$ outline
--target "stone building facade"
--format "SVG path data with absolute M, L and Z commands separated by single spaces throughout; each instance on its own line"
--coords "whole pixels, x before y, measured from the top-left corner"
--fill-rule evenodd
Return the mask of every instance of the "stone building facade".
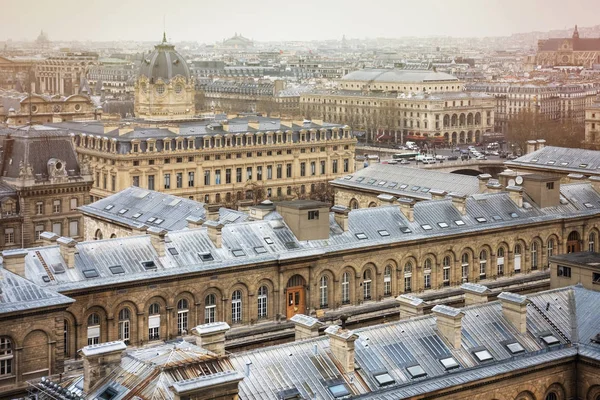
M 600 38 L 580 38 L 576 25 L 571 38 L 557 38 L 543 39 L 538 41 L 538 47 L 536 57 L 536 64 L 547 67 L 560 66 L 582 66 L 586 68 L 591 69 L 593 65 L 600 63 Z
M 600 102 L 596 102 L 588 106 L 585 110 L 585 140 L 584 144 L 586 148 L 590 148 L 596 150 L 600 149 Z
M 80 93 L 81 83 L 86 74 L 88 67 L 96 64 L 98 59 L 98 54 L 87 52 L 69 52 L 59 55 L 49 57 L 41 63 L 36 64 L 35 71 L 36 86 L 35 93 L 68 96 Z
M 55 123 L 65 121 L 86 121 L 101 120 L 103 111 L 89 96 L 81 94 L 72 95 L 67 97 L 32 94 L 31 96 L 23 93 L 5 92 L 0 92 L 0 121 L 12 126 L 21 126 L 30 123 L 38 124 Z M 10 107 L 2 106 L 3 101 Z

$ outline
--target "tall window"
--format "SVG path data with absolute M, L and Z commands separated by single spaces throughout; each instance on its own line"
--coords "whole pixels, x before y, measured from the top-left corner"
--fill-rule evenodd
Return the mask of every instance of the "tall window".
M 484 279 L 486 278 L 487 258 L 487 253 L 484 249 L 480 252 L 479 259 L 479 273 L 480 279 Z
M 538 244 L 535 240 L 531 245 L 531 269 L 533 270 L 537 270 L 538 268 Z
M 242 168 L 237 168 L 236 171 L 236 183 L 241 183 L 242 181 Z
M 158 340 L 160 337 L 160 307 L 158 303 L 154 303 L 150 305 L 148 314 L 149 314 L 148 320 L 149 332 L 149 340 Z
M 370 300 L 371 298 L 371 285 L 372 281 L 371 276 L 371 271 L 372 270 L 368 269 L 364 271 L 363 276 L 363 290 L 364 300 Z
M 89 315 L 87 322 L 87 341 L 89 345 L 99 344 L 100 332 L 100 319 L 98 314 L 94 313 Z
M 341 286 L 342 284 L 342 304 L 348 304 L 350 301 L 350 275 L 347 271 L 343 273 Z
M 461 258 L 462 274 L 462 278 L 463 282 L 467 282 L 468 281 L 469 267 L 469 257 L 468 253 L 464 253 Z
M 319 295 L 320 293 L 319 300 L 320 308 L 327 308 L 328 304 L 328 277 L 324 275 L 323 275 L 320 280 L 320 288 Z
M 63 338 L 64 342 L 63 353 L 65 357 L 68 357 L 70 352 L 69 351 L 70 346 L 69 333 L 69 324 L 67 320 L 63 320 Z M 2 357 L 1 354 L 1 349 L 0 352 L 0 358 Z
M 445 256 L 442 263 L 443 267 L 443 285 L 445 286 L 449 286 L 450 284 L 450 265 L 451 261 L 450 256 Z
M 189 305 L 187 299 L 180 299 L 177 304 L 177 321 L 178 335 L 181 335 L 188 331 L 188 325 Z
M 391 285 L 391 266 L 387 265 L 384 270 L 384 295 L 387 296 L 391 295 L 392 290 Z
M 302 177 L 306 176 L 306 164 L 307 163 L 303 162 L 301 163 L 300 164 L 300 176 Z
M 276 169 L 276 177 L 277 179 L 281 179 L 282 177 L 282 164 L 277 164 Z
M 291 178 L 292 176 L 292 164 L 286 164 L 286 178 Z
M 344 159 L 343 162 L 343 167 L 344 171 L 342 172 L 349 172 L 349 159 Z
M 226 170 L 226 184 L 231 184 L 231 170 L 232 169 L 228 168 Z
M 514 250 L 514 272 L 516 273 L 520 273 L 521 269 L 521 246 L 520 244 L 516 244 Z
M 431 287 L 431 280 L 432 260 L 429 258 L 427 258 L 424 263 L 424 288 L 426 289 L 430 289 Z
M 70 201 L 70 210 L 75 210 L 77 208 L 78 204 L 78 199 L 76 198 L 71 198 Z
M 219 185 L 220 183 L 221 185 L 221 171 L 222 170 L 219 169 L 215 170 L 215 184 Z
M 320 161 L 320 174 L 323 175 L 326 173 L 326 164 L 325 160 L 321 160 L 323 161 Z
M 209 294 L 205 299 L 205 323 L 211 323 L 215 322 L 216 314 L 216 296 L 213 294 Z
M 41 215 L 43 214 L 43 210 L 44 206 L 43 202 L 36 202 L 36 215 Z
M 14 244 L 14 228 L 6 228 L 4 231 L 4 239 L 5 245 Z
M 127 344 L 129 344 L 130 336 L 130 322 L 131 314 L 129 308 L 124 308 L 119 311 L 118 317 L 119 320 L 118 325 L 118 339 L 123 341 Z
M 547 243 L 547 251 L 548 261 L 549 263 L 549 258 L 553 256 L 554 246 L 554 239 L 550 238 Z
M 195 173 L 193 172 L 188 172 L 188 187 L 194 187 L 195 175 Z
M 595 232 L 591 232 L 589 235 L 588 242 L 588 251 L 593 252 L 595 251 L 595 244 L 596 236 Z
M 154 190 L 155 187 L 154 184 L 155 183 L 154 178 L 155 178 L 154 175 L 148 175 L 147 179 L 148 183 L 148 189 L 150 190 Z
M 412 264 L 410 261 L 405 264 L 404 269 L 404 292 L 407 293 L 412 291 Z
M 179 172 L 180 173 L 176 173 L 176 187 L 178 188 L 182 188 L 183 186 L 183 173 Z
M 164 189 L 170 189 L 171 182 L 170 181 L 170 174 L 165 174 L 164 177 Z
M 505 253 L 505 251 L 503 247 L 499 247 L 497 253 L 497 272 L 498 276 L 503 276 L 504 274 Z
M 251 181 L 252 179 L 252 167 L 247 167 L 246 170 L 246 179 L 247 181 Z
M 238 323 L 242 321 L 242 294 L 240 290 L 237 290 L 232 293 L 232 299 L 231 303 L 232 309 L 232 322 L 234 323 Z
M 258 295 L 257 300 L 258 304 L 258 318 L 266 318 L 268 314 L 267 304 L 268 298 L 268 288 L 265 286 L 261 286 L 258 291 Z
M 210 171 L 206 170 L 205 172 L 204 170 L 204 184 L 205 186 L 209 186 L 210 184 Z
M 10 339 L 5 337 L 0 337 L 0 376 L 7 376 L 13 374 L 13 356 L 12 343 Z
M 60 213 L 61 211 L 61 200 L 54 200 L 53 203 L 53 213 Z

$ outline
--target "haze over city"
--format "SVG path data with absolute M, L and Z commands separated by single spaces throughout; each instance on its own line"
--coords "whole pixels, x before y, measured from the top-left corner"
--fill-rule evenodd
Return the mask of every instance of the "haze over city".
M 514 33 L 560 29 L 575 26 L 591 26 L 597 24 L 600 13 L 600 2 L 593 0 L 458 0 L 450 1 L 376 0 L 372 1 L 312 0 L 289 3 L 273 0 L 250 2 L 244 0 L 210 1 L 180 0 L 171 4 L 156 0 L 111 0 L 82 2 L 78 0 L 67 0 L 24 2 L 1 0 L 0 5 L 3 11 L 0 16 L 0 40 L 33 40 L 42 28 L 52 40 L 107 41 L 144 41 L 153 40 L 162 33 L 164 17 L 168 34 L 174 41 L 216 42 L 237 32 L 257 41 L 338 39 L 344 34 L 348 37 L 362 38 L 415 36 L 419 37 L 440 35 L 457 37 L 506 36 Z

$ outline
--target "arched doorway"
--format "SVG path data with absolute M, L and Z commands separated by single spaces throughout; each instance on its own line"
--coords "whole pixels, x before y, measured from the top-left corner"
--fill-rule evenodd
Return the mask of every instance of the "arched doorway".
M 577 231 L 573 231 L 568 235 L 567 246 L 567 253 L 579 252 L 580 250 L 580 245 L 579 234 Z
M 305 314 L 306 310 L 306 295 L 305 291 L 306 281 L 301 275 L 293 275 L 288 281 L 286 287 L 286 316 L 288 320 L 296 314 Z

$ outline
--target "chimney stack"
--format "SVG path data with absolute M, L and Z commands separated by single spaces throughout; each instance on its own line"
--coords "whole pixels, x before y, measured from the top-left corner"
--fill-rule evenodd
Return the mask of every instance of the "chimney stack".
M 501 185 L 505 187 L 510 186 L 509 183 L 511 179 L 515 179 L 518 174 L 514 171 L 509 169 L 506 169 L 498 175 L 498 180 Z
M 165 257 L 165 237 L 168 231 L 164 229 L 156 227 L 150 227 L 146 231 L 150 236 L 151 243 L 158 255 L 158 257 Z
M 432 309 L 432 313 L 435 315 L 436 319 L 437 328 L 441 335 L 444 336 L 454 349 L 459 349 L 461 346 L 461 335 L 462 325 L 461 320 L 464 315 L 464 313 L 458 309 L 444 305 L 437 305 Z
M 22 277 L 25 277 L 25 258 L 29 252 L 24 249 L 14 249 L 12 250 L 6 250 L 2 251 L 3 263 L 3 268 L 9 271 Z
M 428 192 L 431 196 L 432 200 L 440 200 L 445 198 L 448 193 L 448 192 L 443 190 L 437 189 L 432 189 Z
M 334 218 L 336 222 L 341 228 L 345 233 L 346 231 L 347 233 L 349 224 L 348 223 L 348 215 L 350 211 L 350 209 L 344 206 L 338 205 L 334 205 L 331 209 L 331 210 L 334 214 Z
M 537 150 L 536 149 L 537 145 L 537 141 L 535 140 L 528 140 L 527 143 L 526 150 L 526 154 L 534 153 L 533 152 Z
M 536 149 L 539 150 L 543 149 L 545 146 L 546 140 L 543 139 L 539 139 L 536 141 L 537 143 Z
M 396 197 L 386 194 L 381 194 L 377 196 L 377 198 L 380 202 L 380 205 L 393 204 L 394 201 L 396 201 Z
M 218 221 L 219 219 L 219 211 L 221 207 L 221 205 L 217 204 L 204 204 L 205 214 L 206 212 L 205 219 L 208 221 Z
M 75 260 L 76 246 L 77 242 L 73 239 L 68 237 L 61 237 L 56 241 L 59 245 L 59 249 L 61 257 L 65 260 L 68 268 L 75 268 Z
M 213 243 L 216 248 L 222 248 L 222 231 L 223 225 L 216 221 L 212 220 L 207 220 L 204 224 L 207 228 L 208 235 L 210 239 Z
M 489 182 L 486 187 L 487 189 L 487 193 L 498 193 L 502 192 L 503 187 L 499 182 L 495 181 L 491 182 Z
M 83 359 L 84 377 L 84 382 L 83 391 L 87 393 L 100 381 L 112 373 L 114 369 L 120 365 L 123 351 L 127 349 L 124 341 L 113 341 L 84 347 L 80 350 Z
M 423 309 L 425 305 L 425 301 L 415 296 L 407 294 L 401 294 L 396 299 L 400 306 L 400 320 L 410 318 L 417 316 L 423 315 Z
M 461 215 L 466 215 L 466 195 L 459 193 L 453 192 L 448 195 L 452 198 L 452 203 L 454 207 L 458 210 Z
M 317 319 L 306 315 L 300 314 L 295 314 L 290 320 L 294 323 L 295 329 L 295 341 L 318 337 L 319 335 L 319 327 L 323 324 Z
M 486 286 L 478 284 L 472 283 L 463 283 L 460 288 L 465 292 L 464 297 L 464 305 L 469 306 L 475 304 L 480 304 L 488 302 L 488 297 L 491 293 L 490 289 Z
M 190 216 L 186 218 L 187 224 L 188 229 L 193 229 L 200 228 L 203 224 L 205 221 L 204 219 L 198 216 Z
M 190 399 L 199 400 L 230 399 L 239 399 L 239 382 L 244 379 L 244 375 L 238 371 L 232 370 L 226 370 L 189 379 L 173 382 L 170 388 L 172 391 L 174 400 Z
M 50 232 L 46 231 L 39 235 L 42 240 L 44 246 L 49 246 L 54 245 L 59 237 L 60 236 L 52 232 Z
M 402 197 L 397 200 L 400 205 L 400 209 L 403 215 L 407 218 L 409 222 L 413 222 L 414 220 L 414 210 L 415 200 L 410 198 Z
M 586 178 L 585 177 L 583 174 L 571 173 L 567 175 L 568 183 L 577 183 L 582 181 Z
M 237 202 L 237 210 L 243 212 L 248 213 L 250 208 L 253 204 L 253 201 L 251 200 L 241 200 Z
M 510 199 L 520 208 L 524 207 L 523 206 L 523 188 L 520 186 L 507 186 L 506 189 L 508 191 Z
M 334 356 L 341 365 L 343 373 L 347 373 L 354 372 L 355 341 L 358 339 L 358 335 L 349 330 L 343 329 L 337 325 L 331 325 L 324 331 L 329 337 L 331 350 Z
M 491 175 L 489 174 L 480 174 L 479 176 L 478 174 L 479 186 L 479 193 L 485 193 L 487 188 L 488 183 L 491 178 Z
M 192 333 L 196 336 L 196 345 L 199 346 L 220 356 L 225 356 L 225 334 L 231 327 L 225 322 L 215 322 L 196 326 L 196 327 L 192 329 Z
M 523 334 L 527 332 L 527 307 L 528 301 L 526 296 L 524 296 L 509 292 L 503 292 L 498 295 L 498 298 L 501 302 L 503 315 L 519 332 Z

